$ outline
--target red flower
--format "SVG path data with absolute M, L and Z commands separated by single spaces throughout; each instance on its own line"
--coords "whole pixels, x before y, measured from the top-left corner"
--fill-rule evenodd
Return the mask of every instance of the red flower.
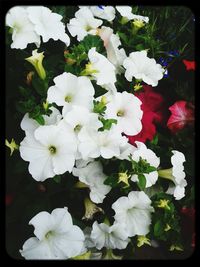
M 173 104 L 173 105 L 169 107 L 169 109 L 171 112 L 172 113 L 167 123 L 168 128 L 174 133 L 178 132 L 180 130 L 186 126 L 188 124 L 190 124 L 194 122 L 194 108 L 191 103 L 187 103 L 186 101 L 178 101 Z
M 184 65 L 186 66 L 186 69 L 187 71 L 191 70 L 195 70 L 195 61 L 193 61 L 183 60 Z
M 156 131 L 155 123 L 159 123 L 163 120 L 162 109 L 164 100 L 162 96 L 154 91 L 152 87 L 150 86 L 144 85 L 143 87 L 144 91 L 139 92 L 135 94 L 141 101 L 142 103 L 141 108 L 143 111 L 142 123 L 142 127 L 143 127 L 140 133 L 134 136 L 127 136 L 131 144 L 134 144 L 135 141 L 145 142 L 147 139 L 151 141 L 155 135 Z

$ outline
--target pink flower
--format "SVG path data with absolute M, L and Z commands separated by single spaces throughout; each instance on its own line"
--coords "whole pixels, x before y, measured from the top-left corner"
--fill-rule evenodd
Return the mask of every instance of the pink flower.
M 177 133 L 178 131 L 182 129 L 188 124 L 192 124 L 194 121 L 194 108 L 192 104 L 182 100 L 176 102 L 171 106 L 169 108 L 170 112 L 171 110 L 171 115 L 169 119 L 168 118 L 167 126 L 173 133 Z
M 142 125 L 142 129 L 140 133 L 134 136 L 126 136 L 129 138 L 129 142 L 133 145 L 135 141 L 145 142 L 147 139 L 151 141 L 156 133 L 156 128 L 155 123 L 161 123 L 163 119 L 163 111 L 162 113 L 163 104 L 164 100 L 162 96 L 154 91 L 152 87 L 147 85 L 143 85 L 143 87 L 144 91 L 139 92 L 135 94 L 142 102 L 141 109 L 143 110 Z

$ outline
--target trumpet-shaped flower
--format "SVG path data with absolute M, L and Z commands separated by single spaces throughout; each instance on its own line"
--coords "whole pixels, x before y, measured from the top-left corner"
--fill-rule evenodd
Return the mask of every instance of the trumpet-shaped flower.
M 122 17 L 123 17 L 128 21 L 133 19 L 132 7 L 130 6 L 116 6 L 117 11 L 119 12 Z
M 85 184 L 90 188 L 90 196 L 91 200 L 95 203 L 102 203 L 107 194 L 110 192 L 111 188 L 110 186 L 104 184 L 104 182 L 107 176 L 103 173 L 103 168 L 100 162 L 95 161 L 90 163 L 85 167 L 81 168 L 74 168 L 72 173 L 74 174 L 72 175 L 79 177 L 79 180 Z
M 70 33 L 73 37 L 77 36 L 77 40 L 79 41 L 83 40 L 85 36 L 89 34 L 96 35 L 98 31 L 97 30 L 98 27 L 102 24 L 102 20 L 96 19 L 94 17 L 92 13 L 88 7 L 81 7 L 75 14 L 75 18 L 70 19 L 69 24 L 68 22 L 67 27 Z
M 176 185 L 170 185 L 166 193 L 173 195 L 174 195 L 175 199 L 178 200 L 182 199 L 185 195 L 185 188 L 187 184 L 187 182 L 185 179 L 185 175 L 183 163 L 185 162 L 185 157 L 183 153 L 175 150 L 172 150 L 173 155 L 171 158 L 171 162 L 173 166 L 172 168 L 158 171 L 160 177 L 162 177 L 171 180 Z
M 77 149 L 77 142 L 72 129 L 61 121 L 56 125 L 40 126 L 34 131 L 34 135 L 27 132 L 26 136 L 20 144 L 20 155 L 24 160 L 29 162 L 29 171 L 33 178 L 37 181 L 43 181 L 56 175 L 65 173 L 67 171 L 71 172 L 73 168 L 75 162 L 75 158 Z
M 95 113 L 91 113 L 87 108 L 80 106 L 73 106 L 71 110 L 65 114 L 64 112 L 63 115 L 64 119 L 74 130 L 74 131 L 77 135 L 79 138 L 79 134 L 85 129 L 87 132 L 87 129 L 97 130 L 104 125 L 98 120 L 98 115 Z
M 48 90 L 47 95 L 47 101 L 50 103 L 55 103 L 59 106 L 63 106 L 65 107 L 63 113 L 66 114 L 66 112 L 70 110 L 73 105 L 76 105 L 83 106 L 89 109 L 92 109 L 93 105 L 93 103 L 94 89 L 92 84 L 88 77 L 78 77 L 70 73 L 64 73 L 54 78 L 54 81 L 55 85 L 50 87 Z
M 111 226 L 108 225 L 104 223 L 97 224 L 99 223 L 96 220 L 93 224 L 90 238 L 93 242 L 94 243 L 96 248 L 100 250 L 104 247 L 108 248 L 109 249 L 125 249 L 130 240 L 129 239 L 127 233 L 120 223 L 115 223 Z
M 114 217 L 117 223 L 124 225 L 126 231 L 129 237 L 131 237 L 137 235 L 146 235 L 149 231 L 149 227 L 151 223 L 151 214 L 154 210 L 152 206 L 151 205 L 151 201 L 147 195 L 143 192 L 133 191 L 129 193 L 127 197 L 124 196 L 119 198 L 118 200 L 113 203 L 112 208 L 113 208 L 115 212 L 115 216 Z
M 20 125 L 22 130 L 23 130 L 27 133 L 28 132 L 33 134 L 33 133 L 40 125 L 37 121 L 29 117 L 28 113 L 26 113 L 23 118 Z M 49 116 L 47 115 L 42 115 L 44 119 L 45 123 L 45 125 L 54 125 L 58 123 L 61 120 L 62 116 L 59 111 L 59 110 L 54 107 L 50 107 L 50 110 L 52 110 L 52 112 Z
M 12 32 L 12 41 L 11 48 L 21 49 L 25 49 L 29 43 L 35 43 L 37 47 L 40 45 L 40 36 L 35 32 L 34 28 L 34 24 L 29 20 L 27 12 L 25 8 L 18 6 L 16 6 L 11 8 L 8 12 L 6 16 L 6 25 L 10 27 Z
M 83 233 L 81 229 L 77 226 L 73 225 L 72 218 L 66 207 L 64 208 L 57 208 L 53 210 L 51 214 L 45 211 L 39 213 L 30 220 L 29 224 L 34 226 L 35 230 L 34 231 L 35 237 L 30 238 L 23 244 L 23 248 L 20 251 L 21 255 L 26 259 L 48 260 L 58 259 L 56 260 L 67 259 L 82 254 L 84 247 L 84 242 L 85 238 Z
M 163 69 L 161 65 L 156 63 L 155 59 L 147 57 L 147 51 L 143 50 L 144 51 L 134 52 L 130 53 L 128 57 L 124 60 L 123 65 L 126 70 L 125 72 L 125 76 L 127 80 L 131 82 L 133 77 L 137 79 L 141 79 L 142 80 L 146 83 L 153 86 L 157 86 L 158 85 L 158 81 L 163 78 L 164 69 Z
M 102 26 L 98 33 L 101 38 L 104 41 L 104 45 L 106 49 L 107 55 L 107 57 L 112 64 L 116 67 L 116 71 L 117 73 L 121 73 L 124 69 L 122 67 L 124 59 L 127 57 L 124 49 L 122 48 L 119 49 L 119 46 L 121 46 L 121 42 L 119 37 L 117 34 L 113 34 L 113 30 L 112 29 L 108 27 Z
M 137 15 L 132 13 L 132 7 L 128 6 L 116 6 L 117 11 L 119 12 L 121 16 L 125 18 L 127 21 L 132 20 L 137 20 L 142 21 L 146 23 L 150 22 L 149 21 L 149 18 L 148 17 L 140 16 L 142 15 Z
M 152 150 L 147 148 L 145 144 L 141 142 L 136 141 L 137 149 L 134 151 L 133 151 L 131 156 L 134 161 L 139 162 L 140 158 L 141 158 L 151 165 L 152 166 L 156 168 L 158 168 L 159 164 L 160 164 L 160 160 Z M 156 171 L 152 171 L 152 172 L 142 174 L 145 176 L 146 180 L 146 188 L 151 186 L 156 183 L 156 182 L 158 178 L 158 172 Z M 138 180 L 138 176 L 137 174 L 133 174 L 131 178 L 132 181 L 137 182 Z
M 86 69 L 83 71 L 87 74 L 85 75 L 90 75 L 95 79 L 97 84 L 101 86 L 108 84 L 114 84 L 116 81 L 116 77 L 115 73 L 116 69 L 114 65 L 104 56 L 97 52 L 96 51 L 96 47 L 94 47 L 89 50 L 88 55 L 90 63 L 89 63 L 86 65 Z
M 125 92 L 119 93 L 119 92 L 114 95 L 114 96 L 110 98 L 110 102 L 107 104 L 107 108 L 105 112 L 106 116 L 106 118 L 111 119 L 111 118 L 116 119 L 117 119 L 117 127 L 119 128 L 120 132 L 123 132 L 128 135 L 134 135 L 138 134 L 141 130 L 142 129 L 142 125 L 141 121 L 143 112 L 142 111 L 140 105 L 141 107 L 142 102 L 136 97 L 132 94 L 128 93 L 124 91 Z
M 27 8 L 27 10 L 28 16 L 30 20 L 34 25 L 34 29 L 37 34 L 41 36 L 42 36 L 43 42 L 48 42 L 51 38 L 54 40 L 60 40 L 66 44 L 67 46 L 71 43 L 70 42 L 69 36 L 65 33 L 65 25 L 61 22 L 62 18 L 62 16 L 56 13 L 53 13 L 49 8 L 42 6 L 32 6 Z
M 44 68 L 42 64 L 42 63 L 44 56 L 43 54 L 44 52 L 39 53 L 38 54 L 37 49 L 32 51 L 32 56 L 31 56 L 25 59 L 27 60 L 27 61 L 33 65 L 39 76 L 43 81 L 46 77 L 46 73 Z

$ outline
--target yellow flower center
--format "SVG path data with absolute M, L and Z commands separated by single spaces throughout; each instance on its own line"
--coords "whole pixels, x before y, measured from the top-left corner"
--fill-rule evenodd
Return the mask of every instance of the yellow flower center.
M 123 117 L 125 114 L 126 113 L 122 110 L 118 110 L 117 115 L 119 117 Z
M 71 95 L 67 95 L 65 98 L 65 102 L 70 103 L 72 100 L 72 96 Z
M 50 145 L 49 150 L 51 154 L 55 154 L 56 152 L 56 147 L 55 146 L 51 146 Z

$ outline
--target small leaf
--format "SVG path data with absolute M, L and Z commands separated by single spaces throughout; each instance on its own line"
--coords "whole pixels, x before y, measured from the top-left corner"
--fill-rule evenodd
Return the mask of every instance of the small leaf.
M 158 144 L 158 134 L 156 134 L 151 142 L 151 144 L 156 145 Z
M 53 177 L 53 179 L 56 183 L 60 183 L 61 181 L 61 176 L 59 175 L 57 175 Z
M 34 75 L 33 74 L 32 83 L 32 84 L 37 93 L 41 96 L 46 96 L 46 94 L 48 86 L 45 82 L 45 81 L 40 79 L 38 76 Z
M 155 237 L 159 237 L 163 234 L 164 230 L 162 221 L 160 220 L 159 220 L 155 223 L 154 228 L 154 233 Z
M 116 176 L 112 175 L 110 176 L 108 176 L 104 182 L 105 185 L 110 185 L 112 187 L 116 187 L 118 184 L 118 178 Z
M 142 191 L 143 190 L 144 190 L 146 186 L 146 177 L 142 174 L 138 174 L 138 180 L 139 180 L 138 185 Z
M 106 119 L 102 118 L 100 119 L 103 124 L 103 128 L 102 126 L 99 130 L 101 131 L 106 130 L 110 130 L 110 128 L 111 128 L 113 123 L 116 124 L 117 124 L 117 120 L 115 119 Z
M 95 101 L 94 99 L 93 103 L 94 105 L 93 112 L 95 113 L 99 113 L 97 114 L 103 115 L 105 113 L 106 107 L 105 103 L 99 101 Z
M 153 166 L 148 166 L 146 170 L 146 173 L 149 173 L 157 170 L 157 168 Z

